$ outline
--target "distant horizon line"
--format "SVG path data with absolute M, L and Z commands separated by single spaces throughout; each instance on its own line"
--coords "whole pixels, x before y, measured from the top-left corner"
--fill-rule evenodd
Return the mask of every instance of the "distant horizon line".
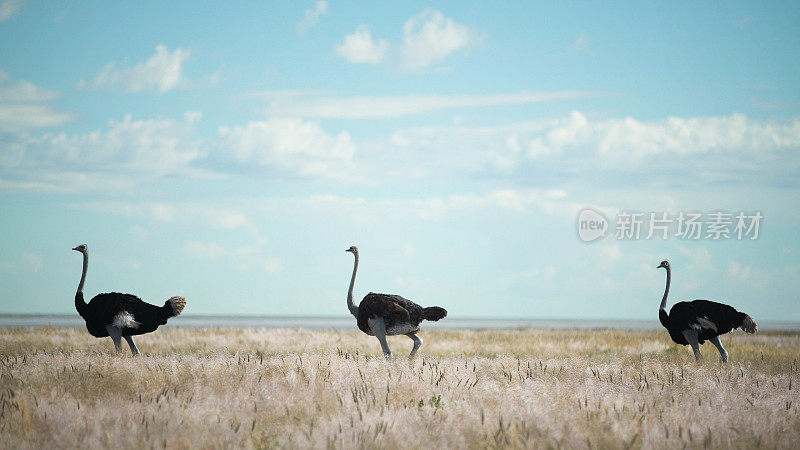
M 452 315 L 448 314 L 447 319 L 466 320 L 504 320 L 508 321 L 521 320 L 575 320 L 598 321 L 608 320 L 619 321 L 651 321 L 658 322 L 658 318 L 625 318 L 603 317 L 590 318 L 582 317 L 527 316 L 523 317 L 493 316 L 487 317 Z M 181 314 L 180 317 L 201 318 L 213 317 L 234 318 L 245 318 L 249 319 L 262 317 L 267 318 L 310 319 L 340 318 L 351 317 L 349 314 L 333 315 L 277 314 L 201 314 L 193 313 L 191 314 Z M 0 316 L 77 316 L 78 312 L 70 313 L 46 313 L 34 312 L 28 313 L 6 312 L 0 311 Z M 800 320 L 778 320 L 764 319 L 763 322 L 780 323 L 793 323 L 800 324 Z
M 484 328 L 478 325 L 483 325 L 487 328 L 518 328 L 522 327 L 543 328 L 607 328 L 630 329 L 657 329 L 662 328 L 657 319 L 607 318 L 510 317 L 448 316 L 447 320 L 426 323 L 426 327 L 437 328 Z M 285 326 L 289 328 L 331 328 L 346 329 L 353 318 L 349 315 L 246 315 L 224 314 L 182 314 L 180 319 L 169 324 L 178 327 L 255 327 L 262 326 L 268 328 L 282 327 L 281 321 L 289 322 Z M 84 323 L 77 313 L 8 313 L 0 312 L 0 327 L 51 326 L 79 326 Z M 761 320 L 758 326 L 764 330 L 800 330 L 800 320 Z M 56 323 L 47 322 L 47 319 L 55 319 Z M 332 322 L 325 325 L 325 321 Z

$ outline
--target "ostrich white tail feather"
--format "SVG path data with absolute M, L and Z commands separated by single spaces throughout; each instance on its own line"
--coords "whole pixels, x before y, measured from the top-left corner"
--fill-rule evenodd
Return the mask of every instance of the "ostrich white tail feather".
M 127 311 L 121 311 L 116 315 L 114 317 L 112 323 L 113 326 L 119 329 L 128 328 L 134 329 L 139 327 L 140 323 L 136 321 L 131 313 Z
M 178 316 L 183 310 L 185 308 L 186 302 L 185 298 L 180 296 L 172 296 L 167 302 L 170 306 L 172 310 L 172 316 Z

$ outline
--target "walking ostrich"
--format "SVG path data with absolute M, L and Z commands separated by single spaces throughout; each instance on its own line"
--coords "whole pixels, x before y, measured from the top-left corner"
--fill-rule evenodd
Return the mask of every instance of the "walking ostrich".
M 424 340 L 416 335 L 420 328 L 420 323 L 424 320 L 437 321 L 447 316 L 447 311 L 443 308 L 437 306 L 424 308 L 413 302 L 398 295 L 371 293 L 367 294 L 356 308 L 353 299 L 353 291 L 359 260 L 359 255 L 357 246 L 352 246 L 345 251 L 353 253 L 355 261 L 347 298 L 347 305 L 350 312 L 357 320 L 358 328 L 369 336 L 377 336 L 386 359 L 393 357 L 386 339 L 386 335 L 397 335 L 404 334 L 413 340 L 413 348 L 408 358 L 413 358 Z
M 84 300 L 83 292 L 88 266 L 88 248 L 86 244 L 82 244 L 72 249 L 83 254 L 83 268 L 81 277 L 75 297 L 75 306 L 81 317 L 85 320 L 87 329 L 91 335 L 99 338 L 110 336 L 118 353 L 121 349 L 121 337 L 125 338 L 133 355 L 141 354 L 133 341 L 132 336 L 151 332 L 167 322 L 168 318 L 178 316 L 186 305 L 186 300 L 179 296 L 174 296 L 167 300 L 162 308 L 145 302 L 132 294 L 112 293 L 103 293 L 96 296 L 87 304 Z
M 714 344 L 719 351 L 723 362 L 727 362 L 728 354 L 720 342 L 719 336 L 728 332 L 735 328 L 740 328 L 748 333 L 755 333 L 757 329 L 757 324 L 749 315 L 739 312 L 731 306 L 707 300 L 698 300 L 679 302 L 673 305 L 668 315 L 666 305 L 671 279 L 671 270 L 669 262 L 665 260 L 656 268 L 665 268 L 667 274 L 665 291 L 660 305 L 659 316 L 660 322 L 668 331 L 673 341 L 678 344 L 691 346 L 697 361 L 703 357 L 698 346 L 708 340 Z

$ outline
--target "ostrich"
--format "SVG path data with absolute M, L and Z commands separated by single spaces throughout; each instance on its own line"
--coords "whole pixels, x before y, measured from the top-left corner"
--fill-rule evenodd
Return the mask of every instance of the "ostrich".
M 178 316 L 186 305 L 186 300 L 179 296 L 173 296 L 161 307 L 144 302 L 134 295 L 118 293 L 103 293 L 96 296 L 87 304 L 84 300 L 83 292 L 88 266 L 88 248 L 86 244 L 82 244 L 72 249 L 83 254 L 83 268 L 81 277 L 75 297 L 75 306 L 81 317 L 85 320 L 87 329 L 91 335 L 99 338 L 110 336 L 118 353 L 121 349 L 121 337 L 125 338 L 133 355 L 141 354 L 133 341 L 132 336 L 151 332 L 167 322 L 168 318 Z
M 728 354 L 720 341 L 719 336 L 728 332 L 735 328 L 740 328 L 748 333 L 755 333 L 757 329 L 757 324 L 749 315 L 739 312 L 731 306 L 707 300 L 694 300 L 689 302 L 685 301 L 674 304 L 668 315 L 666 305 L 671 279 L 671 270 L 669 262 L 665 260 L 657 267 L 666 269 L 666 288 L 660 305 L 659 316 L 660 322 L 669 332 L 670 336 L 675 343 L 683 345 L 691 345 L 697 361 L 703 357 L 698 346 L 708 340 L 714 344 L 720 353 L 723 362 L 727 362 Z
M 443 308 L 437 306 L 424 308 L 413 302 L 398 295 L 371 293 L 366 295 L 357 307 L 353 302 L 353 291 L 359 260 L 359 255 L 357 246 L 352 246 L 345 251 L 353 253 L 355 260 L 347 298 L 347 305 L 350 312 L 357 320 L 358 328 L 368 335 L 376 336 L 387 359 L 393 357 L 386 339 L 386 335 L 397 335 L 404 334 L 413 340 L 413 348 L 408 358 L 413 358 L 423 341 L 415 334 L 419 331 L 421 320 L 437 321 L 447 316 L 447 311 Z

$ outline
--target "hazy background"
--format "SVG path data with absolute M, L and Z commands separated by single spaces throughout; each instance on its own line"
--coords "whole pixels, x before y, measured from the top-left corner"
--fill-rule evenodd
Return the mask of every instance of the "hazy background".
M 655 319 L 666 276 L 657 263 L 669 258 L 673 267 L 672 299 L 709 298 L 729 303 L 761 320 L 800 320 L 800 210 L 800 13 L 795 2 L 640 5 L 597 3 L 563 4 L 433 2 L 374 5 L 367 2 L 140 2 L 130 4 L 0 1 L 0 313 L 70 313 L 81 268 L 80 255 L 69 248 L 87 242 L 91 253 L 86 297 L 109 291 L 131 292 L 157 304 L 176 293 L 188 297 L 187 314 L 346 315 L 345 297 L 354 258 L 343 251 L 354 243 L 362 250 L 356 297 L 371 291 L 397 293 L 424 304 L 445 306 L 453 316 Z M 584 206 L 595 206 L 613 220 L 618 211 L 762 213 L 758 240 L 662 239 L 620 241 L 612 235 L 587 245 L 576 234 L 575 215 Z

